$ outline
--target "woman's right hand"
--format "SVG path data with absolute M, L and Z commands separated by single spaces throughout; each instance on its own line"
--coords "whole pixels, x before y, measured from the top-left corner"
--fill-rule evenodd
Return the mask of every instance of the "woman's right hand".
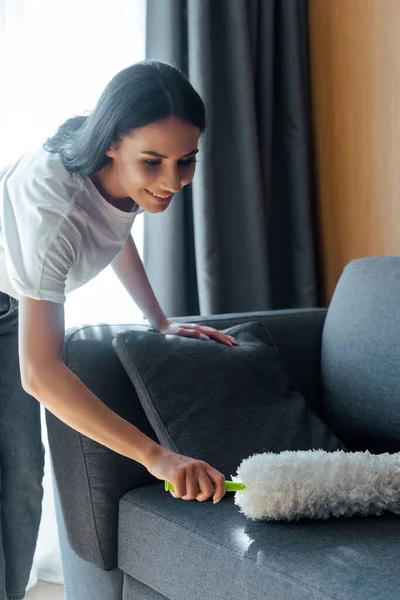
M 214 504 L 220 500 L 225 494 L 226 488 L 224 475 L 202 460 L 195 459 L 172 452 L 163 447 L 159 446 L 145 466 L 150 473 L 158 479 L 172 483 L 174 487 L 174 491 L 170 492 L 173 497 L 185 500 L 197 500 L 201 502 L 206 500 L 212 496 Z

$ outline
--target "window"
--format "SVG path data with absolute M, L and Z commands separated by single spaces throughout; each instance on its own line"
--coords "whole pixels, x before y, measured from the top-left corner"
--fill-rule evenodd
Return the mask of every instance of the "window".
M 41 145 L 56 129 L 59 124 L 69 116 L 91 110 L 103 89 L 117 71 L 145 57 L 145 0 L 0 0 L 0 65 L 1 83 L 0 106 L 0 169 L 15 160 L 25 152 Z M 69 296 L 65 307 L 67 327 L 84 322 L 94 323 L 98 321 L 123 323 L 142 321 L 142 316 L 109 267 L 95 279 Z M 41 527 L 29 587 L 39 578 L 54 582 L 62 581 L 49 462 L 46 458 L 44 482 L 44 497 Z M 142 235 L 143 223 L 141 214 L 134 223 L 133 234 L 140 253 L 142 252 Z M 49 457 L 45 423 L 43 419 L 43 440 Z
M 0 99 L 0 167 L 5 166 L 27 151 L 41 145 L 56 129 L 58 124 L 70 116 L 91 110 L 108 82 L 119 70 L 145 57 L 145 0 L 0 0 L 0 64 L 2 88 Z M 125 291 L 110 266 L 96 278 L 69 296 L 65 307 L 67 327 L 84 322 L 128 323 L 142 320 L 142 315 Z M 142 253 L 143 216 L 139 215 L 134 225 L 133 233 L 139 252 Z

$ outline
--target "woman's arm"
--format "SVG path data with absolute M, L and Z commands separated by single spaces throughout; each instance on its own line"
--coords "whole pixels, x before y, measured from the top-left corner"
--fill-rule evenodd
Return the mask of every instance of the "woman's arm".
M 142 464 L 153 475 L 158 479 L 171 481 L 175 487 L 174 497 L 186 500 L 195 499 L 203 501 L 213 495 L 215 503 L 225 495 L 225 479 L 223 475 L 204 461 L 177 454 L 159 445 L 107 407 L 66 367 L 62 360 L 62 351 L 64 339 L 64 310 L 62 305 L 50 302 L 22 297 L 20 301 L 19 336 L 19 354 L 22 385 L 26 391 L 34 397 L 59 419 L 77 431 L 120 454 L 128 457 Z
M 77 431 L 119 453 L 128 457 L 146 466 L 151 462 L 153 456 L 161 447 L 107 407 L 62 363 L 62 350 L 64 339 L 64 309 L 62 305 L 44 301 L 40 301 L 23 297 L 20 302 L 19 347 L 21 378 L 24 389 L 38 400 L 52 413 L 62 421 Z
M 153 328 L 158 330 L 163 333 L 196 338 L 206 340 L 213 338 L 220 342 L 230 346 L 238 345 L 236 341 L 233 337 L 213 328 L 197 324 L 175 323 L 166 318 L 156 298 L 148 279 L 142 262 L 132 236 L 130 236 L 124 247 L 114 260 L 112 266 L 119 279 L 134 301 L 146 316 Z
M 169 323 L 160 306 L 149 282 L 141 259 L 138 252 L 132 236 L 129 236 L 128 240 L 124 247 L 111 264 L 119 279 L 134 301 L 146 316 L 152 327 L 161 331 L 168 327 Z

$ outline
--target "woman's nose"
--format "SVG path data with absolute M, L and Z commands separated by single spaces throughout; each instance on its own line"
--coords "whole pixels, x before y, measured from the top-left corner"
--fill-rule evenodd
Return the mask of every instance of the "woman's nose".
M 167 175 L 166 173 L 164 177 L 160 183 L 160 187 L 164 190 L 172 193 L 170 194 L 179 192 L 183 186 L 177 169 L 172 169 Z

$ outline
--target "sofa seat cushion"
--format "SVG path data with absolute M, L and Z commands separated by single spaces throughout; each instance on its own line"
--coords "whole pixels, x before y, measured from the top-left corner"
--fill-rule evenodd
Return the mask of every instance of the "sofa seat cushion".
M 400 516 L 391 516 L 282 523 L 253 522 L 246 519 L 233 503 L 233 495 L 227 494 L 220 503 L 175 500 L 165 492 L 161 483 L 128 492 L 121 500 L 119 520 L 119 566 L 127 574 L 172 600 L 231 600 L 235 598 L 246 600 L 398 600 L 400 587 Z

